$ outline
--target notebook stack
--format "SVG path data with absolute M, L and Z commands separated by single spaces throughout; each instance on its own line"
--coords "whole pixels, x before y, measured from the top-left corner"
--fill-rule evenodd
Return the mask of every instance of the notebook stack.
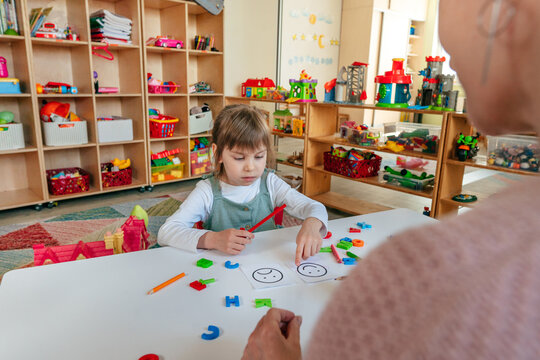
M 114 44 L 131 44 L 132 21 L 128 18 L 116 14 L 104 9 L 100 9 L 90 15 L 91 35 L 92 41 L 103 42 Z

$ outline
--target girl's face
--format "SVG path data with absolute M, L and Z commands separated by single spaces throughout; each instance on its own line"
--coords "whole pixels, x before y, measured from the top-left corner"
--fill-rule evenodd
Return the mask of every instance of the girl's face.
M 236 186 L 249 186 L 262 176 L 263 173 L 266 166 L 267 154 L 267 149 L 262 145 L 253 150 L 235 148 L 231 149 L 227 148 L 223 149 L 222 157 L 219 162 L 224 164 L 224 172 L 222 180 L 228 184 Z

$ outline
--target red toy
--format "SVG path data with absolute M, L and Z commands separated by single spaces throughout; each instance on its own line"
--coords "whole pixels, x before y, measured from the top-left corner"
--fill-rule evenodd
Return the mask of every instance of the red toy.
M 336 248 L 335 245 L 331 244 L 331 248 L 332 252 L 336 259 L 338 263 L 342 263 L 342 261 Z
M 361 231 L 361 229 L 354 228 L 350 227 L 352 228 L 349 228 L 349 232 L 354 233 L 360 233 Z
M 133 216 L 130 216 L 127 220 L 121 227 L 124 234 L 124 239 L 122 247 L 123 252 L 130 252 L 142 250 L 147 249 L 149 244 L 147 239 L 149 237 L 144 220 L 140 220 Z
M 53 247 L 45 247 L 44 244 L 39 244 L 33 245 L 34 255 L 34 265 L 38 266 L 50 263 L 59 263 L 81 259 L 99 257 L 113 254 L 113 249 L 106 249 L 103 241 L 85 243 L 80 240 L 77 244 L 73 244 Z
M 194 289 L 200 291 L 206 288 L 206 285 L 201 283 L 198 281 L 194 281 L 188 285 Z
M 262 79 L 247 79 L 246 82 L 242 83 L 241 94 L 242 97 L 246 97 L 251 98 L 249 97 L 260 98 L 266 98 L 266 93 L 269 88 L 275 88 L 275 84 L 274 81 L 268 78 Z

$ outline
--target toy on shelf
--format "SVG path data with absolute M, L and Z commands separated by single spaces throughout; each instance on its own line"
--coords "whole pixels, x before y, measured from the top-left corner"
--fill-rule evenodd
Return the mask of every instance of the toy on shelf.
M 268 78 L 263 79 L 247 79 L 243 84 L 242 82 L 241 95 L 242 97 L 253 98 L 267 98 L 268 91 L 276 92 L 271 89 L 276 89 L 276 85 L 275 85 L 274 81 Z
M 421 169 L 428 164 L 428 161 L 425 161 L 419 158 L 413 157 L 407 157 L 397 156 L 396 163 L 396 165 L 404 169 L 414 170 L 415 169 Z
M 360 62 L 355 62 L 347 67 L 347 85 L 346 89 L 347 93 L 347 103 L 363 104 L 367 97 L 365 90 L 365 78 L 368 64 Z
M 40 117 L 43 122 L 77 122 L 81 120 L 77 115 L 70 111 L 70 103 L 62 103 L 54 101 L 50 102 L 45 102 L 40 110 Z
M 189 123 L 189 134 L 195 134 L 200 133 L 207 132 L 211 130 L 213 126 L 213 116 L 210 107 L 206 102 L 201 106 L 195 106 L 190 108 Z
M 488 135 L 488 164 L 503 167 L 519 170 L 523 170 L 535 172 L 539 172 L 540 147 L 535 137 L 518 135 L 508 135 L 493 137 Z
M 151 163 L 152 181 L 156 182 L 179 179 L 184 177 L 184 168 L 185 164 L 181 162 L 180 158 L 177 155 L 182 151 L 178 148 L 170 150 L 166 150 L 156 153 L 151 153 Z
M 432 110 L 449 111 L 455 111 L 458 97 L 458 91 L 453 89 L 454 75 L 443 75 L 442 72 L 443 64 L 446 59 L 438 56 L 434 57 L 430 56 L 426 57 L 427 67 L 419 72 L 419 75 L 424 75 L 422 86 L 418 91 L 417 97 L 415 101 L 415 107 L 424 108 L 428 108 Z
M 285 101 L 289 96 L 289 91 L 281 86 L 278 86 L 274 88 L 267 88 L 266 91 L 266 99 L 270 100 Z
M 15 116 L 13 112 L 9 111 L 1 111 L 0 114 L 0 125 L 5 124 L 13 123 L 14 122 L 14 118 Z
M 180 164 L 180 160 L 176 155 L 180 153 L 180 148 L 176 148 L 172 150 L 165 150 L 157 153 L 153 153 L 151 154 L 151 158 L 152 166 L 162 166 L 174 164 Z
M 93 71 L 94 85 L 94 90 L 96 94 L 113 93 L 118 93 L 120 88 L 116 87 L 100 87 L 99 84 L 98 77 L 98 73 L 95 71 Z
M 152 78 L 152 73 L 147 73 L 147 77 L 148 89 L 149 93 L 156 94 L 171 94 L 176 93 L 179 87 L 181 86 L 171 81 L 165 82 Z
M 398 122 L 396 123 L 387 123 L 384 125 L 386 141 L 384 145 L 380 148 L 385 148 L 395 152 L 399 152 L 404 150 L 413 151 L 417 151 L 429 154 L 434 154 L 437 152 L 439 143 L 440 126 L 435 125 L 399 122 Z
M 369 151 L 363 151 L 355 149 L 346 150 L 342 147 L 331 147 L 331 151 L 325 152 L 324 155 L 324 170 L 336 173 L 347 177 L 356 178 L 376 176 L 378 173 L 382 159 L 381 157 Z
M 379 84 L 378 92 L 376 98 L 377 102 L 376 106 L 380 107 L 397 108 L 406 108 L 410 105 L 407 104 L 411 97 L 409 87 L 412 82 L 412 78 L 411 75 L 406 75 L 403 68 L 404 59 L 398 58 L 394 58 L 393 60 L 392 70 L 385 72 L 385 75 L 380 75 L 375 77 L 375 83 Z
M 89 191 L 90 187 L 89 182 L 90 176 L 86 171 L 80 168 L 64 168 L 62 169 L 46 170 L 46 173 L 49 191 L 51 195 L 63 195 Z
M 292 120 L 293 116 L 292 112 L 288 109 L 281 110 L 275 110 L 273 114 L 274 122 L 273 131 L 277 132 L 288 133 L 292 133 Z
M 332 79 L 324 84 L 325 91 L 325 95 L 324 102 L 332 102 L 336 101 L 336 87 L 337 79 Z
M 302 151 L 298 153 L 295 151 L 294 150 L 293 154 L 287 157 L 286 161 L 289 163 L 300 166 L 303 166 L 304 155 Z
M 193 48 L 195 50 L 199 50 L 204 51 L 208 50 L 216 52 L 220 51 L 218 49 L 214 47 L 215 40 L 214 36 L 210 35 L 205 36 L 195 35 L 194 39 Z
M 341 124 L 340 131 L 340 136 L 345 139 L 349 142 L 357 145 L 364 146 L 376 146 L 380 137 L 380 129 L 370 128 L 366 125 L 362 124 L 358 125 L 353 121 L 347 121 Z
M 452 197 L 452 200 L 459 202 L 466 203 L 474 202 L 477 201 L 477 197 L 476 195 L 466 194 L 459 194 Z
M 23 129 L 23 125 L 20 123 L 15 123 L 15 114 L 10 111 L 0 111 L 0 151 L 5 150 L 21 149 L 25 147 L 25 142 Z
M 196 83 L 189 85 L 189 87 L 188 91 L 190 94 L 197 93 L 214 93 L 214 90 L 212 90 L 210 84 L 209 84 L 204 81 L 200 81 Z
M 195 151 L 197 150 L 206 148 L 210 146 L 210 144 L 207 138 L 205 137 L 199 137 L 201 138 L 197 138 L 190 140 L 190 151 Z
M 423 190 L 430 186 L 434 186 L 434 175 L 428 174 L 425 172 L 419 173 L 405 169 L 393 168 L 386 166 L 384 168 L 385 172 L 383 175 L 383 179 L 389 183 L 398 185 L 409 188 L 415 190 Z
M 130 185 L 132 182 L 132 172 L 130 159 L 122 160 L 116 158 L 112 161 L 107 163 L 101 163 L 101 174 L 102 184 L 104 188 L 118 186 Z
M 33 33 L 32 32 L 32 36 L 39 38 L 56 39 L 78 41 L 80 37 L 75 33 L 73 31 L 71 27 L 67 26 L 63 29 L 59 28 L 53 22 L 43 23 L 43 26 Z
M 56 82 L 49 82 L 44 85 L 37 83 L 36 88 L 38 94 L 78 94 L 78 88 L 69 84 Z
M 291 86 L 290 95 L 289 99 L 286 101 L 293 102 L 317 102 L 316 94 L 316 90 L 317 80 L 312 78 L 302 69 L 299 79 L 288 79 Z
M 478 137 L 480 136 L 478 133 L 474 136 L 469 135 L 465 136 L 461 132 L 456 142 L 457 146 L 455 151 L 459 161 L 466 161 L 467 159 L 471 159 L 476 156 L 479 150 L 478 145 L 477 147 L 478 141 Z
M 173 136 L 176 125 L 179 121 L 179 119 L 171 116 L 161 114 L 158 109 L 151 108 L 149 109 L 150 129 L 150 133 L 151 137 L 156 138 L 164 138 Z
M 7 65 L 7 61 L 4 57 L 0 57 L 0 94 L 17 94 L 21 93 L 20 87 L 20 83 L 19 79 L 15 78 L 9 78 L 9 75 Z
M 158 36 L 154 37 L 150 37 L 146 42 L 147 47 L 148 46 L 152 46 L 168 48 L 173 48 L 180 49 L 184 48 L 184 41 L 180 40 L 173 39 L 168 36 Z
M 191 169 L 191 176 L 201 175 L 209 172 L 212 170 L 211 153 L 211 147 L 206 147 L 197 150 L 191 151 L 190 155 Z

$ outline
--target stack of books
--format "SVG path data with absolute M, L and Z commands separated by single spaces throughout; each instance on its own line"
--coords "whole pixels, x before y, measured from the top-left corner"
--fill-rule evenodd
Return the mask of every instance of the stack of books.
M 213 35 L 209 35 L 205 36 L 195 35 L 194 40 L 194 49 L 197 50 L 209 50 L 216 51 L 214 48 L 214 37 Z
M 19 30 L 17 18 L 17 14 L 15 0 L 0 0 L 0 28 L 1 34 L 14 35 L 19 34 Z
M 92 41 L 103 42 L 114 44 L 131 44 L 132 21 L 128 18 L 116 14 L 104 9 L 100 9 L 90 15 L 91 35 Z

